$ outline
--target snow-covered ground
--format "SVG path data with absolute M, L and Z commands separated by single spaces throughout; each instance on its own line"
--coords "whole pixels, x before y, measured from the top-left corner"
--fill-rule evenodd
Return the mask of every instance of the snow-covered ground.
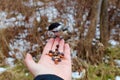
M 0 73 L 4 72 L 8 69 L 5 68 L 0 67 Z
M 48 18 L 48 22 L 52 22 L 52 20 L 57 18 L 58 16 L 62 16 L 62 17 L 67 19 L 68 20 L 67 25 L 68 27 L 69 25 L 69 31 L 72 32 L 73 30 L 73 25 L 75 24 L 74 15 L 73 17 L 74 10 L 73 12 L 74 8 L 71 7 L 70 10 L 68 6 L 67 10 L 68 8 L 68 13 L 61 15 L 60 14 L 56 8 L 55 8 L 53 3 L 49 3 L 49 5 L 48 6 L 44 8 L 44 7 L 37 8 L 35 14 L 34 14 L 29 18 L 28 22 L 29 23 L 25 22 L 25 17 L 27 16 L 25 16 L 20 13 L 15 11 L 9 12 L 9 13 L 4 11 L 0 11 L 0 29 L 4 28 L 13 27 L 19 27 L 24 26 L 26 28 L 30 28 L 34 27 L 34 22 L 35 18 L 39 23 L 41 20 L 41 16 L 46 16 Z M 9 46 L 10 50 L 8 54 L 12 56 L 13 55 L 17 56 L 16 57 L 16 58 L 21 59 L 23 57 L 22 54 L 22 53 L 27 51 L 31 49 L 31 47 L 35 47 L 33 46 L 35 45 L 31 46 L 30 47 L 31 43 L 25 40 L 26 36 L 30 33 L 27 30 L 27 29 L 22 32 L 24 33 L 18 33 L 20 34 L 16 35 L 14 39 L 10 40 Z M 27 2 L 23 2 L 23 5 L 30 7 L 39 6 L 41 6 L 45 4 L 39 1 L 37 2 L 32 1 L 34 0 L 30 0 Z M 11 14 L 15 14 L 16 16 L 8 18 L 6 17 Z M 44 38 L 44 36 L 41 37 Z M 37 45 L 39 44 L 34 44 Z M 45 27 L 47 27 L 46 25 Z
M 84 77 L 86 73 L 85 69 L 83 69 L 80 73 L 76 71 L 77 72 L 72 72 L 72 78 L 75 79 L 80 79 L 84 78 Z
M 120 69 L 120 60 L 116 59 L 114 61 L 118 68 L 119 67 Z
M 116 80 L 120 80 L 120 76 L 116 76 L 115 79 Z

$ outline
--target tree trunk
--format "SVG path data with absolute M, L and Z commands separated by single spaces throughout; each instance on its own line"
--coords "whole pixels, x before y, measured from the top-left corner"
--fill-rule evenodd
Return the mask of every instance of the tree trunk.
M 85 38 L 84 45 L 85 52 L 88 63 L 89 62 L 94 62 L 93 58 L 94 60 L 93 56 L 94 57 L 92 53 L 92 41 L 95 35 L 96 27 L 96 21 L 97 17 L 96 19 L 97 14 L 96 11 L 97 11 L 96 6 L 97 5 L 93 4 L 95 6 L 92 7 L 90 16 L 91 24 L 89 28 L 88 32 Z M 89 60 L 90 60 L 91 61 L 89 61 Z
M 100 39 L 101 43 L 103 43 L 106 48 L 108 44 L 108 33 L 109 35 L 108 30 L 108 14 L 107 10 L 108 4 L 108 0 L 103 0 L 101 8 L 100 21 Z

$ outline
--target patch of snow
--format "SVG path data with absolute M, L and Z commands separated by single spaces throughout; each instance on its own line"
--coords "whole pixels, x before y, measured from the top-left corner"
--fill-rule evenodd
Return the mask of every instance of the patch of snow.
M 32 51 L 36 51 L 36 47 L 37 48 L 40 46 L 38 44 L 34 44 L 32 47 Z
M 74 30 L 73 26 L 75 25 L 75 20 L 73 14 L 71 14 L 65 13 L 67 14 L 63 14 L 61 17 L 65 19 L 67 19 L 66 25 L 69 27 L 68 30 L 69 32 L 73 32 Z
M 77 32 L 79 31 L 78 28 L 74 28 L 74 31 Z
M 20 13 L 15 12 L 11 12 L 8 14 L 16 14 L 16 16 L 15 17 L 7 18 L 8 13 L 3 11 L 1 11 L 0 14 L 0 28 L 4 28 L 18 26 L 22 26 L 26 23 L 24 23 L 25 16 L 24 16 Z
M 65 24 L 69 26 L 68 30 L 69 32 L 73 32 L 74 28 L 73 30 L 73 26 L 75 25 L 75 20 L 72 14 L 67 14 L 68 19 L 67 17 L 68 21 L 68 22 L 69 23 Z
M 87 28 L 88 28 L 88 27 L 91 23 L 90 19 L 89 21 L 88 19 L 85 24 Z
M 83 21 L 86 21 L 89 13 L 89 11 L 85 11 L 85 12 L 82 17 Z
M 78 36 L 74 37 L 74 40 L 80 40 L 80 38 L 81 37 Z
M 29 33 L 27 29 L 26 29 L 22 32 L 24 33 L 18 33 L 20 34 L 16 35 L 14 39 L 10 40 L 9 47 L 10 51 L 8 53 L 9 55 L 15 57 L 15 58 L 21 60 L 19 59 L 23 59 L 24 55 L 24 53 L 30 53 L 36 51 L 38 48 L 39 46 L 40 45 L 31 43 L 28 41 L 24 39 L 28 36 Z
M 12 43 L 9 43 L 10 50 L 9 55 L 13 56 L 14 54 L 18 60 L 19 59 L 23 58 L 22 52 L 23 53 L 30 49 L 30 42 L 25 41 L 27 40 L 19 39 L 14 39 L 16 40 L 12 41 Z
M 43 6 L 45 4 L 43 2 L 39 1 L 35 3 L 38 5 L 35 6 Z
M 14 56 L 18 59 L 24 58 L 23 57 L 23 55 L 22 54 L 28 50 L 29 50 L 32 48 L 30 47 L 31 43 L 25 40 L 26 36 L 28 35 L 28 31 L 25 29 L 23 33 L 19 33 L 19 34 L 15 36 L 15 39 L 10 40 L 9 47 L 10 49 L 9 54 L 10 56 Z
M 59 13 L 57 9 L 53 6 L 49 6 L 45 8 L 39 8 L 38 13 L 40 13 L 41 16 L 47 16 L 48 18 L 48 22 L 52 22 L 53 19 L 57 18 L 57 17 Z
M 119 42 L 112 39 L 108 41 L 112 46 L 119 45 Z
M 110 57 L 106 55 L 107 56 L 103 57 L 103 61 L 106 63 L 108 63 L 110 58 Z
M 116 76 L 115 79 L 116 80 L 120 80 L 120 76 Z
M 25 16 L 20 13 L 16 16 L 16 19 L 20 21 L 21 21 L 25 19 Z
M 88 31 L 87 27 L 84 31 L 84 37 L 87 35 Z
M 39 32 L 41 32 L 42 30 L 39 26 L 37 30 Z
M 85 14 L 82 16 L 84 22 L 85 20 L 86 22 L 87 16 Z
M 5 63 L 11 67 L 14 67 L 14 63 L 15 59 L 10 57 L 9 57 L 5 59 Z
M 1 11 L 0 14 L 0 20 L 3 19 L 5 19 L 7 16 L 7 12 Z
M 67 11 L 71 14 L 75 14 L 75 13 L 74 9 L 75 11 L 74 7 L 69 7 L 71 6 L 67 7 Z
M 0 73 L 2 73 L 6 71 L 8 69 L 0 67 Z
M 44 4 L 44 3 L 40 1 L 35 2 L 32 0 L 27 1 L 29 2 L 23 2 L 23 6 L 24 5 L 28 7 L 32 7 L 39 6 L 43 6 Z
M 16 21 L 16 18 L 12 17 L 12 18 L 6 20 L 6 22 L 12 22 Z
M 73 50 L 72 54 L 72 58 L 78 57 L 77 56 L 77 50 Z
M 36 14 L 36 19 L 39 23 L 41 20 L 40 13 L 37 11 Z
M 32 28 L 34 25 L 34 21 L 36 17 L 35 13 L 34 15 L 29 18 L 29 22 L 27 23 L 26 23 L 25 27 L 28 28 Z
M 100 25 L 99 22 L 96 26 L 96 30 L 95 37 L 96 39 L 100 39 Z
M 120 60 L 117 60 L 117 59 L 113 61 L 116 63 L 117 67 L 120 67 Z
M 85 69 L 83 69 L 83 71 L 79 73 L 80 72 L 72 72 L 72 78 L 77 79 L 82 79 L 85 75 Z
M 116 29 L 112 29 L 111 32 L 111 34 L 114 34 L 112 35 L 116 34 Z

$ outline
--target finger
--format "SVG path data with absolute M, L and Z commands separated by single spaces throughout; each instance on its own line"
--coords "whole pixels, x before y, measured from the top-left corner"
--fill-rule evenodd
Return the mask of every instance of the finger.
M 55 51 L 57 45 L 59 44 L 60 38 L 56 38 L 54 42 L 52 47 L 52 51 Z
M 62 52 L 63 52 L 64 48 L 64 39 L 62 39 L 61 41 L 60 39 L 59 47 L 59 51 Z
M 71 60 L 70 49 L 69 44 L 65 44 L 64 46 L 65 50 L 64 48 L 64 54 L 66 59 Z
M 33 59 L 31 55 L 28 53 L 27 54 L 24 61 L 29 70 L 31 70 L 35 67 L 33 66 L 36 66 L 36 64 Z
M 44 48 L 42 55 L 47 54 L 51 49 L 54 42 L 54 39 L 52 38 L 50 39 L 49 39 L 45 47 Z

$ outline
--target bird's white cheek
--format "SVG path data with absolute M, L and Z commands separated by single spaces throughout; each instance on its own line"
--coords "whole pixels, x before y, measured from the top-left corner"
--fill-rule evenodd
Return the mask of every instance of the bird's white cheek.
M 47 33 L 48 37 L 54 37 L 55 35 L 53 32 L 49 31 Z

